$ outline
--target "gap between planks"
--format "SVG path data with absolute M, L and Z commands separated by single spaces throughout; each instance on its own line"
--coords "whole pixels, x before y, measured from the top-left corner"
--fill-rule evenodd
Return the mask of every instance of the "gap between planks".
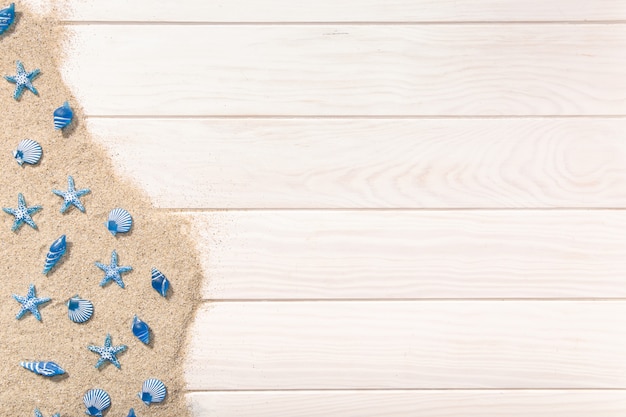
M 311 21 L 307 22 L 291 21 L 274 22 L 264 21 L 249 21 L 245 22 L 235 21 L 226 21 L 222 22 L 208 21 L 117 21 L 91 20 L 62 20 L 59 24 L 70 26 L 96 25 L 107 26 L 299 26 L 332 25 L 373 26 L 437 26 L 441 25 L 450 26 L 483 25 L 488 25 L 492 26 L 499 25 L 622 25 L 626 24 L 626 20 L 598 20 L 576 21 L 567 20 L 541 21 L 535 21 L 531 20 L 523 21 L 513 21 L 509 20 L 497 21 L 397 21 L 393 22 L 383 21 Z

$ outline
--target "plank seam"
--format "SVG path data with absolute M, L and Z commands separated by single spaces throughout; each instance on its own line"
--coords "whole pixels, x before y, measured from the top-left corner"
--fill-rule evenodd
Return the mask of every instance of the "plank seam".
M 328 25 L 373 26 L 434 26 L 503 25 L 614 25 L 626 25 L 626 20 L 557 20 L 553 21 L 547 20 L 541 20 L 535 21 L 531 20 L 521 21 L 510 20 L 492 21 L 306 21 L 279 21 L 275 22 L 269 21 L 248 21 L 244 22 L 238 21 L 135 21 L 131 20 L 125 21 L 91 20 L 62 20 L 60 25 L 73 26 L 85 26 L 89 25 L 110 26 L 305 26 Z

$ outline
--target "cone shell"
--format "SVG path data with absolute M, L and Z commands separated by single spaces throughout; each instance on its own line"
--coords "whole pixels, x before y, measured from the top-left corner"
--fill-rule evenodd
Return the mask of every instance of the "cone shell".
M 43 271 L 43 274 L 47 274 L 59 261 L 66 251 L 66 237 L 67 236 L 63 235 L 53 242 L 47 255 Z
M 74 296 L 69 300 L 67 304 L 68 308 L 68 316 L 73 322 L 78 323 L 82 323 L 88 321 L 91 317 L 93 313 L 93 305 L 91 301 L 79 298 L 78 296 Z
M 53 114 L 54 124 L 55 129 L 59 130 L 64 128 L 70 124 L 71 124 L 73 117 L 73 112 L 70 107 L 68 102 L 65 102 L 62 106 L 56 109 Z
M 64 374 L 65 372 L 59 365 L 53 362 L 47 361 L 38 361 L 34 362 L 20 362 L 20 365 L 26 369 L 31 371 L 36 374 L 48 377 L 52 377 L 58 375 Z
M 0 10 L 0 35 L 4 33 L 11 25 L 15 19 L 15 8 L 13 3 L 11 3 L 10 6 Z
M 155 378 L 146 380 L 143 384 L 142 392 L 138 394 L 141 400 L 148 406 L 153 403 L 158 403 L 162 402 L 165 398 L 167 394 L 167 390 L 165 384 L 161 381 Z
M 115 208 L 109 213 L 108 220 L 106 224 L 107 228 L 114 236 L 118 233 L 126 233 L 131 229 L 132 225 L 132 218 L 129 212 L 121 208 Z
M 19 165 L 21 166 L 25 163 L 33 165 L 37 164 L 41 158 L 42 154 L 42 149 L 39 143 L 33 140 L 29 139 L 23 139 L 18 145 L 17 149 L 13 151 L 13 155 Z
M 91 389 L 84 395 L 83 400 L 84 404 L 86 408 L 86 415 L 93 416 L 102 417 L 103 411 L 110 407 L 111 403 L 109 394 L 101 389 Z
M 167 296 L 167 292 L 169 288 L 169 281 L 166 276 L 157 269 L 153 267 L 151 272 L 152 282 L 152 286 L 161 296 L 165 297 Z
M 135 315 L 133 320 L 132 329 L 133 334 L 144 344 L 149 344 L 150 338 L 150 330 L 149 326 Z

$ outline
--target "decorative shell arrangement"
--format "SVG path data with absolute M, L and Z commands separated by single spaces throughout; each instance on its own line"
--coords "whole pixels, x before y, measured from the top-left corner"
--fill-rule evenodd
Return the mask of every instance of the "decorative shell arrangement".
M 23 139 L 18 145 L 17 149 L 13 153 L 14 158 L 21 167 L 25 163 L 31 165 L 36 165 L 40 161 L 42 154 L 42 148 L 39 143 L 33 140 L 29 139 Z

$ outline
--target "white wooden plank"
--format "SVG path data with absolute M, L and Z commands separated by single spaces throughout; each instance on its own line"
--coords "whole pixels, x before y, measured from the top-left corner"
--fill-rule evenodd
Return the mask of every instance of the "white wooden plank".
M 65 80 L 74 90 L 88 115 L 438 115 L 626 115 L 626 51 L 626 25 L 534 25 L 420 25 L 290 25 L 268 26 L 242 25 L 79 25 L 70 27 L 73 39 L 64 70 Z
M 282 415 L 293 417 L 402 417 L 412 416 L 431 417 L 582 417 L 623 417 L 626 406 L 626 392 L 622 391 L 581 390 L 571 391 L 552 390 L 548 391 L 396 391 L 319 391 L 275 392 L 202 392 L 187 394 L 195 417 L 271 417 Z
M 626 212 L 622 211 L 387 211 L 228 211 L 224 212 L 185 214 L 193 219 L 202 263 L 206 277 L 203 296 L 212 300 L 317 299 L 490 298 L 594 298 L 626 297 L 626 235 L 615 231 L 626 230 Z
M 623 331 L 626 325 L 626 301 L 583 302 L 553 301 L 484 301 L 414 302 L 242 302 L 212 303 L 201 307 L 191 329 L 192 339 L 186 361 L 186 379 L 190 390 L 300 389 L 459 388 L 626 388 L 626 338 Z
M 399 119 L 388 120 L 336 119 L 329 120 L 289 119 L 173 119 L 89 119 L 89 127 L 110 150 L 119 168 L 142 185 L 157 206 L 171 208 L 424 208 L 589 207 L 626 207 L 626 142 L 623 137 L 626 119 Z
M 150 0 L 109 0 L 105 2 L 98 0 L 69 1 L 70 12 L 67 19 L 77 21 L 141 21 L 192 22 L 252 22 L 371 21 L 385 22 L 480 21 L 576 21 L 599 20 L 613 21 L 626 19 L 626 3 L 622 0 L 527 0 L 523 2 L 511 0 L 343 0 L 338 2 L 329 0 L 310 1 L 302 0 L 258 0 L 253 2 L 246 0 L 181 0 L 175 4 Z

